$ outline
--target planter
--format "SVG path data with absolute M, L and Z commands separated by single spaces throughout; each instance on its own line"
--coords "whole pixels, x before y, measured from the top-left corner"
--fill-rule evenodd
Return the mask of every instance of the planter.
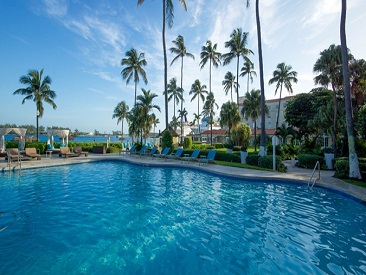
M 291 161 L 291 167 L 295 167 L 296 163 L 295 157 L 294 159 L 292 156 Z
M 241 164 L 246 164 L 246 159 L 248 155 L 248 152 L 241 151 L 240 153 L 241 159 Z
M 334 154 L 332 153 L 326 153 L 324 154 L 325 158 L 326 165 L 328 170 L 332 170 L 333 169 L 333 165 L 332 161 L 334 158 Z

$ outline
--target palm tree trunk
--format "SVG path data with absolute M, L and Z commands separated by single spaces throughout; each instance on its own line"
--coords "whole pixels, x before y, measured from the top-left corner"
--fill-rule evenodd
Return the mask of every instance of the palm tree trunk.
M 182 85 L 183 81 L 183 57 L 182 55 L 181 71 L 181 91 L 182 95 L 181 106 L 181 113 L 182 111 L 181 120 L 181 143 L 183 146 L 183 103 L 184 99 L 183 94 L 183 89 Z
M 277 116 L 276 121 L 276 126 L 275 130 L 277 130 L 279 121 L 280 109 L 281 104 L 282 92 L 282 85 L 281 83 L 280 92 L 279 103 Z
M 135 91 L 134 102 L 134 106 L 136 106 L 137 90 L 137 83 L 135 80 Z
M 333 147 L 335 158 L 337 154 L 336 137 L 338 131 L 337 122 L 338 104 L 336 88 L 335 89 L 334 83 L 332 83 L 333 95 L 334 103 L 334 107 L 333 124 L 333 132 L 332 134 L 333 144 L 332 148 Z
M 247 92 L 249 92 L 249 83 L 250 79 L 250 75 L 248 72 L 247 86 Z
M 39 112 L 37 108 L 36 119 L 36 133 L 37 143 L 39 140 Z
M 254 120 L 254 141 L 255 151 L 256 153 L 257 149 L 256 144 L 257 146 L 256 141 L 256 120 Z
M 168 109 L 168 102 L 167 87 L 168 83 L 167 74 L 167 61 L 166 44 L 165 39 L 166 19 L 166 0 L 163 0 L 163 23 L 162 38 L 163 42 L 164 62 L 164 81 L 165 101 L 165 114 L 166 130 L 169 130 Z
M 264 156 L 266 153 L 266 138 L 265 117 L 265 95 L 264 86 L 263 65 L 262 49 L 261 38 L 261 29 L 260 25 L 259 6 L 259 0 L 256 0 L 256 14 L 257 34 L 258 44 L 259 66 L 260 77 L 261 97 L 261 135 L 260 150 L 259 155 Z
M 237 103 L 239 109 L 239 84 L 238 80 L 239 74 L 239 62 L 240 56 L 238 56 L 237 61 L 237 79 L 236 77 L 237 83 L 236 89 L 237 93 Z
M 199 133 L 198 131 L 199 135 L 201 141 L 200 128 L 200 121 L 198 116 L 197 122 L 198 120 L 198 127 Z M 199 99 L 200 101 L 199 95 L 198 98 L 198 111 L 197 115 L 199 116 Z
M 354 178 L 361 179 L 358 159 L 357 154 L 355 149 L 355 145 L 354 128 L 352 116 L 352 105 L 350 93 L 350 87 L 348 67 L 348 55 L 347 48 L 345 27 L 346 17 L 346 12 L 347 0 L 342 0 L 341 20 L 340 29 L 341 50 L 342 56 L 343 73 L 344 89 L 346 109 L 346 117 L 348 138 L 349 160 L 349 177 Z
M 211 131 L 210 135 L 211 133 L 210 141 L 211 147 L 212 145 L 212 141 L 213 135 L 212 130 L 213 120 L 213 116 L 212 115 L 210 116 L 211 122 L 210 120 L 211 127 Z
M 209 92 L 211 92 L 211 69 L 212 63 L 211 65 L 212 60 L 210 58 L 210 63 L 209 78 Z

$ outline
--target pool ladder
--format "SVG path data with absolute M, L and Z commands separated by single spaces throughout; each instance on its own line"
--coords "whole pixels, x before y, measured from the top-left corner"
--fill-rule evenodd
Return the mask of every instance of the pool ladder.
M 19 170 L 21 170 L 22 162 L 19 154 L 18 153 L 18 158 L 16 162 L 14 164 L 12 161 L 9 155 L 8 157 L 8 161 L 6 166 L 1 169 L 3 173 L 8 167 L 10 173 L 12 167 L 13 172 L 14 170 L 15 172 L 15 168 L 18 166 L 19 166 Z M 12 166 L 13 163 L 13 168 Z
M 316 182 L 320 180 L 320 163 L 321 162 L 317 161 L 314 168 L 311 176 L 308 183 L 308 187 L 312 188 Z M 313 180 L 313 178 L 317 168 L 318 168 L 318 177 Z

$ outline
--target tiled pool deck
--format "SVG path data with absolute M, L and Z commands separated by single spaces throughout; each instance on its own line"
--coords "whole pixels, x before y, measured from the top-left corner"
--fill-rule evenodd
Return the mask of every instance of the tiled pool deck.
M 183 163 L 179 160 L 163 159 L 147 157 L 133 156 L 124 154 L 120 155 L 116 154 L 106 155 L 91 154 L 87 157 L 79 157 L 61 158 L 55 155 L 50 158 L 43 155 L 41 160 L 32 160 L 22 161 L 21 166 L 22 170 L 26 169 L 62 165 L 104 160 L 114 160 L 125 161 L 137 164 L 145 165 L 172 166 L 186 167 L 191 168 L 198 169 L 217 174 L 242 178 L 269 179 L 282 179 L 302 181 L 307 185 L 313 172 L 313 169 L 304 169 L 290 166 L 289 163 L 286 163 L 288 169 L 287 173 L 271 172 L 256 170 L 224 166 L 213 164 L 207 164 L 199 166 L 197 162 L 185 162 Z M 366 189 L 348 184 L 341 180 L 333 177 L 335 171 L 320 171 L 320 181 L 316 185 L 340 191 L 366 202 Z M 7 167 L 7 163 L 3 158 L 0 162 L 0 169 L 5 172 L 9 171 L 9 167 Z M 20 167 L 13 164 L 10 166 L 12 171 L 14 166 L 17 171 Z

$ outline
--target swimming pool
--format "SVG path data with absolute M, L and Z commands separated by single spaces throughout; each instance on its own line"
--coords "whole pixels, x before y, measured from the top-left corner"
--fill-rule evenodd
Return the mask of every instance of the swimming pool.
M 362 203 L 331 191 L 318 188 L 308 189 L 305 184 L 247 181 L 215 176 L 197 171 L 178 168 L 145 167 L 119 162 L 99 162 L 39 169 L 25 170 L 20 173 L 0 173 L 0 274 L 63 274 L 67 273 L 120 274 L 142 273 L 153 274 L 261 274 L 265 273 L 284 274 L 321 274 L 366 273 L 366 207 Z

